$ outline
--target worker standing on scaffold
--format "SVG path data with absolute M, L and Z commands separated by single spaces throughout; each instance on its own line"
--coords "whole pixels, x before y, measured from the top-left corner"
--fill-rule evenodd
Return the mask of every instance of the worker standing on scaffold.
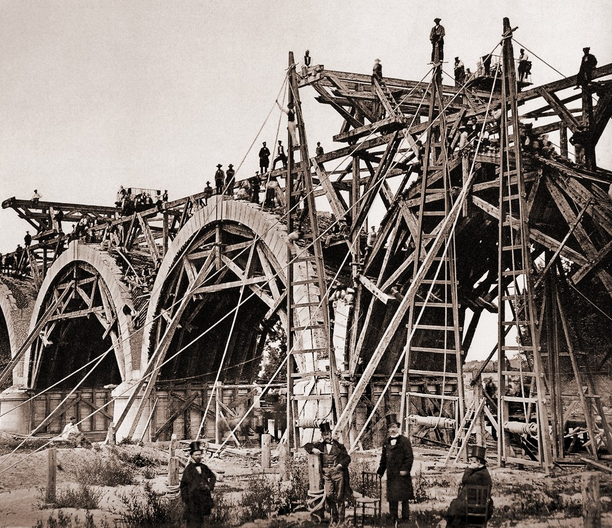
M 445 31 L 444 27 L 440 24 L 441 18 L 435 18 L 434 20 L 435 26 L 431 29 L 430 36 L 430 40 L 432 44 L 432 50 L 431 61 L 433 64 L 442 63 L 444 56 L 444 43 Z

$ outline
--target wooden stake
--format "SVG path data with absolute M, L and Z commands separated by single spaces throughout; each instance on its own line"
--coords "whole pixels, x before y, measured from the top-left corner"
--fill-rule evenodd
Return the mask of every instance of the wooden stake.
M 262 461 L 262 468 L 267 469 L 271 467 L 271 436 L 268 432 L 261 435 Z
M 54 503 L 56 499 L 57 468 L 57 451 L 56 447 L 51 447 L 48 451 L 48 468 L 46 498 L 46 503 Z
M 582 482 L 583 516 L 583 528 L 601 528 L 601 512 L 600 489 L 600 474 L 593 472 L 582 474 L 581 484 Z

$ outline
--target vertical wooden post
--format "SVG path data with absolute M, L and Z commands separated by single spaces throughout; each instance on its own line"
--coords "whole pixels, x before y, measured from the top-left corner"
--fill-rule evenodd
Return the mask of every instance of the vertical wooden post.
M 219 421 L 220 413 L 220 407 L 219 403 L 220 393 L 220 387 L 217 385 L 215 388 L 215 443 L 220 445 L 220 419 Z
M 261 435 L 261 445 L 262 453 L 261 451 L 262 461 L 262 468 L 267 469 L 271 467 L 271 436 L 268 432 Z
M 582 474 L 581 482 L 582 486 L 582 497 L 583 503 L 582 507 L 583 515 L 583 528 L 601 528 L 601 512 L 600 489 L 600 474 L 593 472 Z
M 113 422 L 112 421 L 109 425 L 107 433 L 106 442 L 109 445 L 115 445 L 116 443 L 116 435 L 115 426 Z
M 57 468 L 57 451 L 56 447 L 51 447 L 48 451 L 48 468 L 46 498 L 46 503 L 54 503 L 56 499 Z
M 176 455 L 176 447 L 178 443 L 177 436 L 176 434 L 172 434 L 169 450 L 168 480 L 168 485 L 174 486 L 179 484 L 179 461 Z
M 320 463 L 320 459 L 319 455 L 315 454 L 308 454 L 308 466 L 309 488 L 309 492 L 316 492 L 321 491 L 321 482 Z

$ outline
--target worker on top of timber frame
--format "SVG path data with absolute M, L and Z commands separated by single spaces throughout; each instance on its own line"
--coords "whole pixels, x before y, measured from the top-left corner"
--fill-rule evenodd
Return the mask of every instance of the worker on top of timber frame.
M 380 59 L 376 58 L 374 63 L 372 73 L 371 79 L 373 85 L 375 78 L 379 83 L 380 84 L 381 83 L 383 78 L 382 71 L 382 65 Z
M 321 471 L 324 483 L 325 501 L 330 513 L 331 523 L 342 523 L 345 518 L 345 501 L 353 494 L 350 486 L 348 466 L 351 462 L 351 458 L 344 445 L 337 440 L 332 438 L 331 428 L 329 422 L 322 422 L 319 427 L 323 439 L 318 442 L 304 444 L 304 449 L 310 454 L 319 454 L 321 462 Z
M 444 43 L 445 31 L 444 27 L 440 23 L 441 19 L 439 17 L 434 19 L 435 26 L 431 29 L 430 36 L 430 40 L 432 44 L 432 48 L 431 63 L 436 64 L 442 62 L 444 57 Z M 438 52 L 436 57 L 436 47 Z
M 582 49 L 584 54 L 582 58 L 580 68 L 577 77 L 577 87 L 587 87 L 591 84 L 592 78 L 592 70 L 596 67 L 597 63 L 597 59 L 594 55 L 590 54 L 590 47 L 586 47 Z

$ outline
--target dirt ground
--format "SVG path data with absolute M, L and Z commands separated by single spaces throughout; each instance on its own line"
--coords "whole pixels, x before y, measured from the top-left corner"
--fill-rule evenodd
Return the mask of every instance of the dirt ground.
M 548 476 L 539 471 L 510 468 L 497 468 L 492 460 L 488 465 L 493 479 L 493 496 L 495 503 L 495 512 L 488 526 L 495 527 L 542 528 L 551 526 L 572 527 L 582 526 L 580 483 L 582 473 L 594 469 L 583 465 L 568 465 L 565 469 L 557 468 Z M 48 450 L 12 453 L 10 447 L 0 445 L 5 454 L 0 457 L 0 528 L 47 526 L 47 518 L 58 515 L 58 510 L 45 506 L 44 497 L 47 484 Z M 422 500 L 411 505 L 412 527 L 444 526 L 441 516 L 454 496 L 464 468 L 460 466 L 444 466 L 445 452 L 415 446 L 415 464 L 412 472 L 415 489 Z M 91 511 L 96 526 L 115 527 L 115 519 L 121 519 L 126 507 L 119 497 L 148 482 L 154 491 L 161 494 L 173 491 L 168 485 L 167 463 L 168 451 L 160 444 L 151 444 L 143 446 L 130 445 L 114 447 L 115 452 L 122 452 L 126 458 L 142 457 L 156 462 L 153 470 L 139 472 L 137 482 L 133 485 L 101 488 L 102 498 L 99 509 Z M 219 458 L 208 458 L 204 460 L 219 476 L 215 495 L 239 504 L 244 492 L 252 485 L 254 475 L 261 474 L 260 454 L 257 448 L 224 454 Z M 74 448 L 57 448 L 57 491 L 75 486 L 78 471 L 109 450 L 108 446 L 94 445 L 94 449 Z M 241 525 L 253 528 L 273 528 L 295 526 L 315 526 L 309 519 L 308 512 L 302 511 Z M 600 471 L 603 511 L 602 526 L 612 526 L 612 507 L 609 494 L 612 484 L 610 473 Z M 354 454 L 352 463 L 354 474 L 363 469 L 376 469 L 380 453 L 376 450 Z M 268 478 L 278 479 L 278 461 L 273 450 L 273 463 Z M 84 520 L 86 511 L 64 508 L 62 512 Z M 345 525 L 352 525 L 352 514 L 350 509 L 346 512 L 351 518 Z

